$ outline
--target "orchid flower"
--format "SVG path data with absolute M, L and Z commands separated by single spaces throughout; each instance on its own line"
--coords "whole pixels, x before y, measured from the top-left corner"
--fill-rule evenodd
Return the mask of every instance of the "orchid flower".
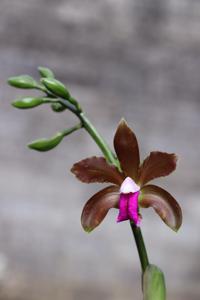
M 122 120 L 117 129 L 114 138 L 114 147 L 118 160 L 120 164 L 120 168 L 108 163 L 104 157 L 95 157 L 87 158 L 79 162 L 74 164 L 71 170 L 79 180 L 85 183 L 97 182 L 102 183 L 107 182 L 112 184 L 92 196 L 85 205 L 82 212 L 81 221 L 83 227 L 85 231 L 90 232 L 100 224 L 111 208 L 116 208 L 120 210 L 117 218 L 117 222 L 129 220 L 135 224 L 135 226 L 139 226 L 141 221 L 140 208 L 145 208 L 152 207 L 164 222 L 173 230 L 177 231 L 181 225 L 182 221 L 182 213 L 179 205 L 172 195 L 162 188 L 151 184 L 146 184 L 150 181 L 156 178 L 168 175 L 175 170 L 177 159 L 176 155 L 157 151 L 151 152 L 149 156 L 140 164 L 140 157 L 137 139 L 133 131 L 128 126 L 126 122 Z

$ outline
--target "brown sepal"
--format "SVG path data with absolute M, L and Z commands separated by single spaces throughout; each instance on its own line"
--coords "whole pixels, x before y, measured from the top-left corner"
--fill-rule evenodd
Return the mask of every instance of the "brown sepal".
M 118 171 L 118 169 L 114 166 L 110 164 L 108 164 L 104 157 L 97 157 L 93 156 L 95 157 L 87 158 L 74 164 L 71 170 L 72 173 L 76 175 L 77 178 L 81 181 L 85 183 L 99 182 L 101 183 L 106 182 L 113 183 L 119 185 L 123 182 L 124 178 L 124 175 Z
M 116 153 L 121 165 L 121 167 L 124 173 L 128 176 L 132 178 L 136 181 L 137 180 L 139 164 L 140 164 L 139 151 L 137 139 L 135 135 L 131 129 L 128 126 L 125 120 L 122 119 L 119 125 L 115 134 L 114 141 L 114 146 Z

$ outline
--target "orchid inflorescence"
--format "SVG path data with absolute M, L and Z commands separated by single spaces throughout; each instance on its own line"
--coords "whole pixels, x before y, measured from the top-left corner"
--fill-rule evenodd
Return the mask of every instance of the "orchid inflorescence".
M 37 140 L 29 144 L 28 147 L 34 150 L 41 151 L 48 151 L 56 147 L 62 142 L 63 138 L 80 129 L 84 128 L 96 143 L 102 152 L 104 156 L 100 157 L 93 156 L 80 161 L 74 164 L 71 170 L 79 180 L 85 183 L 108 183 L 112 184 L 98 192 L 89 199 L 85 205 L 82 212 L 81 221 L 83 227 L 86 232 L 90 232 L 98 226 L 103 220 L 111 208 L 115 208 L 119 210 L 117 218 L 117 223 L 129 220 L 134 236 L 141 264 L 142 272 L 142 285 L 144 300 L 166 300 L 166 292 L 164 276 L 163 272 L 156 266 L 149 263 L 149 261 L 140 226 L 142 218 L 141 209 L 151 207 L 170 228 L 176 231 L 180 228 L 182 221 L 182 213 L 179 205 L 172 195 L 162 188 L 156 185 L 147 183 L 151 180 L 168 175 L 175 170 L 177 161 L 177 155 L 158 151 L 153 151 L 141 164 L 139 149 L 137 139 L 134 133 L 129 127 L 124 119 L 121 120 L 114 136 L 114 145 L 115 153 L 113 153 L 104 140 L 86 116 L 78 101 L 72 97 L 65 85 L 56 79 L 54 74 L 49 68 L 39 67 L 38 69 L 41 77 L 39 83 L 29 75 L 23 75 L 12 77 L 8 80 L 9 84 L 15 87 L 25 89 L 35 89 L 45 94 L 41 96 L 26 97 L 15 100 L 12 104 L 15 107 L 21 109 L 29 109 L 37 107 L 44 104 L 46 105 L 50 104 L 52 110 L 56 113 L 61 113 L 67 110 L 75 114 L 79 120 L 79 123 L 70 128 L 58 132 L 50 138 Z

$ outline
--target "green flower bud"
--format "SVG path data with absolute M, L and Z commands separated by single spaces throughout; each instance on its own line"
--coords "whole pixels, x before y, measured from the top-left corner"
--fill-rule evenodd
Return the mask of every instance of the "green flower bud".
M 48 68 L 44 67 L 38 67 L 38 70 L 41 76 L 41 77 L 46 78 L 54 78 L 55 77 L 53 72 Z
M 17 108 L 22 109 L 26 109 L 33 108 L 49 101 L 45 98 L 37 98 L 29 97 L 25 97 L 25 98 L 14 100 L 16 101 L 12 102 L 12 105 Z
M 57 96 L 66 99 L 70 99 L 70 94 L 64 85 L 59 81 L 55 79 L 51 78 L 45 78 L 41 79 L 41 81 L 48 90 Z
M 54 112 L 61 112 L 67 109 L 65 106 L 60 103 L 55 103 L 51 104 L 51 107 Z
M 38 84 L 31 76 L 27 75 L 21 75 L 19 76 L 11 77 L 8 79 L 8 83 L 12 86 L 19 88 L 26 89 L 30 89 L 37 88 L 38 86 Z
M 157 266 L 153 265 L 149 265 L 146 269 L 144 274 L 143 277 L 143 288 L 144 300 L 166 300 L 166 291 L 164 275 L 163 273 Z
M 29 144 L 28 145 L 29 148 L 32 149 L 43 152 L 46 151 L 48 151 L 56 147 L 62 140 L 64 136 L 61 132 L 56 133 L 54 136 L 49 139 L 43 138 L 45 139 L 42 139 L 36 140 Z

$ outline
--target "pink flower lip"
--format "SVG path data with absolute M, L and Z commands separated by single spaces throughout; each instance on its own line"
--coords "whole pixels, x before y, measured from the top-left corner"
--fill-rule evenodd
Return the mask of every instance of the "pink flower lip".
M 134 180 L 129 177 L 126 177 L 122 184 L 121 183 L 120 192 L 121 193 L 125 194 L 138 192 L 140 189 L 140 188 L 134 181 Z
M 121 222 L 126 220 L 130 220 L 134 221 L 135 225 L 139 226 L 140 221 L 140 217 L 138 211 L 138 200 L 140 188 L 134 181 L 134 180 L 127 176 L 121 185 L 120 189 L 119 210 L 119 214 L 117 220 L 117 222 Z
M 135 224 L 137 226 L 141 225 L 140 224 L 140 220 L 141 220 L 140 216 L 138 212 L 138 203 L 139 191 L 134 193 L 130 193 L 124 194 L 126 193 L 121 193 L 119 201 L 119 213 L 117 218 L 117 222 L 120 222 L 128 220 L 132 220 Z

